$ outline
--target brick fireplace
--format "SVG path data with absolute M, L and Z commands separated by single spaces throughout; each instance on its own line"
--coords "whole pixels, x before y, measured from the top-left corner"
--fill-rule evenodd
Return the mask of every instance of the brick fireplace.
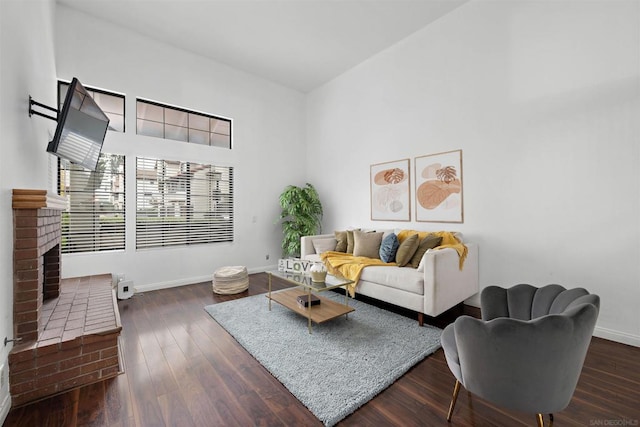
M 118 342 L 121 326 L 110 274 L 61 280 L 61 213 L 66 207 L 66 199 L 50 194 L 43 190 L 25 190 L 13 189 L 14 252 L 14 337 L 19 340 L 9 354 L 10 386 L 13 406 L 18 406 L 77 387 L 106 379 L 119 373 Z

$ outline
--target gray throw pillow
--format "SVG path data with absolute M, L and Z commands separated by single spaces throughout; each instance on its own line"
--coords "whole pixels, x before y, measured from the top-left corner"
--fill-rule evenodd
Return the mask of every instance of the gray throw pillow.
M 355 230 L 353 233 L 354 239 L 354 248 L 353 255 L 371 258 L 379 258 L 379 253 L 383 232 L 364 232 Z
M 330 237 L 326 238 L 313 239 L 312 241 L 316 254 L 320 254 L 326 251 L 334 251 L 336 247 L 337 241 L 334 237 Z

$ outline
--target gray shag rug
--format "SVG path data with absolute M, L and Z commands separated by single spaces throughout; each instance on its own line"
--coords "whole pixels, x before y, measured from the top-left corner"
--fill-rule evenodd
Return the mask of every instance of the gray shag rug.
M 440 348 L 441 329 L 430 326 L 419 327 L 417 320 L 413 320 L 350 298 L 348 304 L 357 310 L 349 314 L 348 319 L 343 316 L 321 324 L 313 324 L 313 334 L 308 334 L 307 319 L 272 301 L 272 311 L 268 312 L 268 301 L 264 294 L 206 306 L 205 310 L 322 422 L 327 426 L 332 426 L 353 412 L 390 385 L 417 363 Z M 326 291 L 323 296 L 343 302 L 345 296 Z

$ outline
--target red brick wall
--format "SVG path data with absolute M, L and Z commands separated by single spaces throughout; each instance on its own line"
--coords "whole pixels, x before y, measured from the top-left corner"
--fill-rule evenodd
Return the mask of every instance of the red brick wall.
M 120 331 L 104 335 L 92 335 L 80 336 L 73 340 L 47 345 L 40 343 L 23 344 L 15 347 L 9 356 L 10 378 L 10 386 L 12 398 L 12 406 L 16 407 L 30 402 L 78 387 L 116 376 L 119 372 L 118 351 L 118 336 Z
M 54 209 L 14 209 L 14 336 L 25 341 L 36 341 L 38 336 L 44 286 L 46 282 L 46 298 L 56 297 L 59 291 L 60 271 L 61 211 Z M 53 249 L 47 257 L 47 267 L 52 272 L 47 272 L 44 278 L 44 254 Z

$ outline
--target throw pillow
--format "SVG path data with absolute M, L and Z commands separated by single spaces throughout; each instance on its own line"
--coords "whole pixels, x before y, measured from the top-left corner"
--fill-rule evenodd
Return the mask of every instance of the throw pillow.
M 380 259 L 386 263 L 390 263 L 395 261 L 396 257 L 396 253 L 399 246 L 399 242 L 395 233 L 391 233 L 382 239 L 379 254 Z
M 345 231 L 335 231 L 334 234 L 337 241 L 336 248 L 335 246 L 335 251 L 340 252 L 346 253 L 347 251 L 347 232 Z
M 313 239 L 312 241 L 316 254 L 320 254 L 326 251 L 334 251 L 336 247 L 337 241 L 334 237 L 328 237 L 330 238 L 325 238 Z
M 354 241 L 354 245 L 353 256 L 360 256 L 370 258 L 379 258 L 379 253 L 383 232 L 371 232 L 353 231 Z
M 348 230 L 346 231 L 347 235 L 347 244 L 346 253 L 351 254 L 353 254 L 354 246 L 354 231 L 360 231 L 360 229 L 355 229 L 357 230 Z
M 396 255 L 396 262 L 398 266 L 403 267 L 407 265 L 416 251 L 420 242 L 417 234 L 414 234 L 409 237 L 403 240 L 398 249 Z
M 417 249 L 416 250 L 409 263 L 413 268 L 418 268 L 421 260 L 426 251 L 430 249 L 434 248 L 440 245 L 442 241 L 442 237 L 439 237 L 433 234 L 428 235 L 420 241 Z

